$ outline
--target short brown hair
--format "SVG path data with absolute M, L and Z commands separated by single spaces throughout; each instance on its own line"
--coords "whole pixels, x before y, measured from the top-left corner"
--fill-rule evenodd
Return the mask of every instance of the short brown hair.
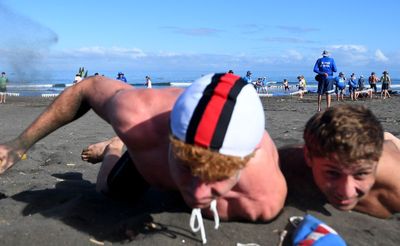
M 326 111 L 315 114 L 307 123 L 305 128 L 303 137 L 305 141 L 305 145 L 308 150 L 310 157 L 318 157 L 337 158 L 344 164 L 348 166 L 354 163 L 358 163 L 363 160 L 367 160 L 378 161 L 382 152 L 384 138 L 384 134 L 382 126 L 378 120 L 370 110 L 364 106 L 344 104 L 329 108 Z
M 254 156 L 254 152 L 242 158 L 240 157 L 225 155 L 212 150 L 186 143 L 170 135 L 170 140 L 172 148 L 172 152 L 186 165 L 190 168 L 193 176 L 197 176 L 203 181 L 209 182 L 218 181 L 232 177 L 236 172 L 245 167 L 245 166 L 252 156 Z

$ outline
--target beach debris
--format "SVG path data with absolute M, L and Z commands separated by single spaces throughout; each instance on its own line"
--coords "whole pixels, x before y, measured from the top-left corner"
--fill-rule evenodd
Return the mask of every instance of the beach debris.
M 7 196 L 3 193 L 0 192 L 0 199 L 3 199 L 9 197 Z
M 259 244 L 255 243 L 237 243 L 236 246 L 261 246 Z
M 280 232 L 279 235 L 279 239 L 278 246 L 282 246 L 286 236 L 288 232 L 286 231 L 288 230 L 284 230 Z
M 99 241 L 93 238 L 90 238 L 89 241 L 97 245 L 104 245 L 104 242 Z
M 273 229 L 273 233 L 278 233 L 279 237 L 279 240 L 277 245 L 280 246 L 282 246 L 286 236 L 288 232 L 287 230 L 283 230 L 275 229 L 274 231 Z
M 75 166 L 77 164 L 72 163 L 68 163 L 65 165 L 70 166 Z

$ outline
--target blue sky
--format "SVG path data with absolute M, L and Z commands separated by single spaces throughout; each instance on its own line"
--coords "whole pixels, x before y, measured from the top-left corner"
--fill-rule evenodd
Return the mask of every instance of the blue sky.
M 199 72 L 219 72 L 231 69 L 238 73 L 244 73 L 247 69 L 260 73 L 289 75 L 312 74 L 313 65 L 324 49 L 329 50 L 334 58 L 340 71 L 368 74 L 372 71 L 380 72 L 386 69 L 394 76 L 400 77 L 400 36 L 398 31 L 400 2 L 396 0 L 334 1 L 271 1 L 261 0 L 231 1 L 209 0 L 195 1 L 185 0 L 148 0 L 144 1 L 124 0 L 107 1 L 103 0 L 50 0 L 0 0 L 0 70 L 9 70 L 17 72 L 29 69 L 40 69 L 60 71 L 67 70 L 75 70 L 80 66 L 84 66 L 94 71 L 114 71 L 121 70 L 142 71 Z

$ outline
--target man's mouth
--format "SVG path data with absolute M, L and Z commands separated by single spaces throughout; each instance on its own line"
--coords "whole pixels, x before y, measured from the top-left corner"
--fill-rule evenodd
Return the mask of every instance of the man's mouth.
M 357 199 L 355 198 L 347 198 L 343 199 L 343 198 L 332 197 L 332 204 L 337 206 L 339 208 L 347 210 L 347 209 L 351 209 L 357 202 Z M 347 208 L 350 207 L 352 207 L 351 208 Z

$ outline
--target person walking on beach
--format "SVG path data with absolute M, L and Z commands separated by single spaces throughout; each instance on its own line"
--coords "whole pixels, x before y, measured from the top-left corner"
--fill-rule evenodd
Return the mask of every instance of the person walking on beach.
M 305 144 L 296 146 L 287 146 L 279 149 L 280 165 L 288 184 L 289 197 L 294 196 L 299 197 L 304 200 L 311 199 L 317 199 L 323 202 L 327 201 L 337 209 L 345 211 L 354 210 L 380 218 L 387 218 L 396 213 L 400 213 L 400 139 L 389 133 L 384 131 L 380 122 L 374 114 L 365 106 L 350 104 L 340 104 L 317 113 L 306 123 L 303 136 Z
M 345 76 L 343 72 L 341 72 L 338 74 L 340 75 L 335 78 L 335 92 L 337 101 L 342 100 L 340 101 L 344 101 L 344 91 L 346 87 L 346 80 Z
M 380 82 L 382 82 L 381 93 L 381 98 L 386 99 L 386 97 L 390 98 L 389 90 L 391 83 L 391 79 L 387 71 L 385 71 L 384 70 L 383 75 L 380 79 Z
M 5 72 L 2 72 L 0 78 L 0 102 L 1 104 L 6 103 L 7 89 L 8 79 Z
M 377 95 L 377 83 L 379 80 L 380 79 L 376 76 L 375 72 L 372 72 L 368 79 L 369 84 L 371 89 L 373 89 L 375 95 Z
M 146 76 L 145 79 L 146 80 L 145 85 L 147 88 L 152 88 L 152 82 L 150 77 L 148 76 Z
M 326 100 L 327 108 L 330 107 L 331 101 L 331 95 L 334 91 L 333 87 L 334 81 L 334 72 L 337 72 L 337 68 L 335 62 L 333 58 L 329 57 L 329 52 L 325 50 L 322 53 L 322 58 L 319 58 L 315 63 L 313 71 L 317 74 L 316 79 L 318 82 L 318 87 L 317 91 L 318 95 L 318 111 L 321 111 L 322 94 L 326 94 Z
M 0 146 L 0 174 L 18 162 L 24 153 L 38 141 L 57 129 L 79 118 L 91 109 L 112 126 L 118 137 L 95 145 L 82 153 L 82 159 L 95 162 L 102 161 L 96 185 L 98 191 L 108 196 L 129 199 L 139 198 L 150 186 L 179 191 L 186 204 L 192 209 L 203 209 L 202 214 L 211 218 L 216 215 L 226 220 L 269 221 L 277 216 L 283 207 L 286 196 L 286 182 L 279 168 L 277 150 L 270 136 L 265 130 L 265 117 L 262 104 L 253 86 L 234 74 L 209 74 L 198 79 L 184 90 L 179 88 L 165 88 L 157 90 L 140 90 L 120 81 L 98 76 L 90 76 L 74 86 L 66 88 L 38 118 L 15 139 Z M 210 205 L 216 203 L 216 208 L 210 211 Z M 125 144 L 127 152 L 121 153 Z

